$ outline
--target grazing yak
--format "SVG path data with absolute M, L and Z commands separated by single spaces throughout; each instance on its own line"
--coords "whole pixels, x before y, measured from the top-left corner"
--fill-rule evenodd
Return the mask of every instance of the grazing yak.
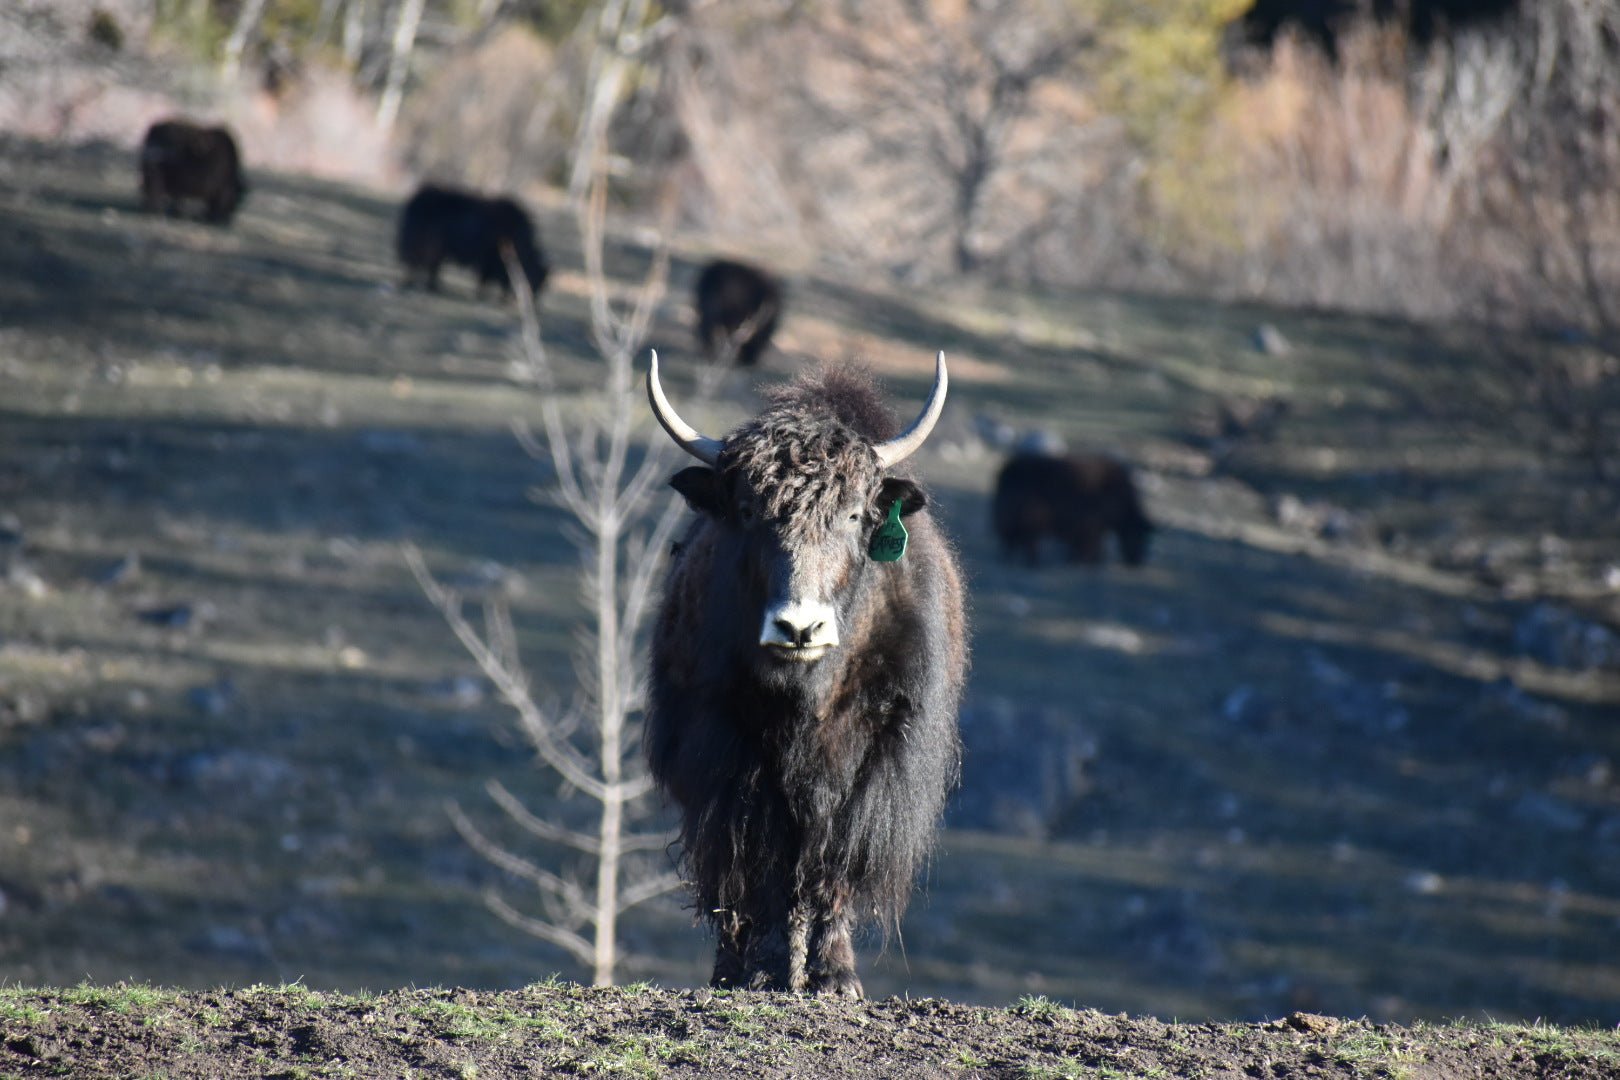
M 206 127 L 188 121 L 173 119 L 155 123 L 146 131 L 139 157 L 143 205 L 148 212 L 178 216 L 184 202 L 199 203 L 203 221 L 222 225 L 228 224 L 246 193 L 237 145 L 230 132 L 222 127 Z
M 509 296 L 514 292 L 504 253 L 510 250 L 534 294 L 538 295 L 550 270 L 529 216 L 512 198 L 486 197 L 445 186 L 424 183 L 402 209 L 398 234 L 398 256 L 405 269 L 404 285 L 409 288 L 419 280 L 428 290 L 437 291 L 440 267 L 446 260 L 466 267 L 477 273 L 479 297 L 490 283 Z
M 767 347 L 778 323 L 782 305 L 781 288 L 766 272 L 749 264 L 728 260 L 715 260 L 706 265 L 696 282 L 694 300 L 698 316 L 698 336 L 703 350 L 711 359 L 718 358 L 726 350 L 734 350 L 737 362 L 744 366 L 753 366 Z
M 647 383 L 654 413 L 675 442 L 703 463 L 677 473 L 670 483 L 697 513 L 670 567 L 651 647 L 646 749 L 654 778 L 680 810 L 683 868 L 694 889 L 697 909 L 719 935 L 712 985 L 860 997 L 851 934 L 859 919 L 896 923 L 931 847 L 959 766 L 958 708 L 967 659 L 963 589 L 953 549 L 930 517 L 922 489 L 897 466 L 923 443 L 943 408 L 948 376 L 940 353 L 932 394 L 920 417 L 900 435 L 871 378 L 858 368 L 826 367 L 770 394 L 764 411 L 722 440 L 702 436 L 675 414 L 659 385 L 655 353 Z
M 1141 564 L 1146 556 L 1152 525 L 1144 513 L 1128 468 L 1118 461 L 1104 455 L 1020 453 L 1007 460 L 997 479 L 992 509 L 992 525 L 1007 558 L 1023 557 L 1030 565 L 1038 564 L 1040 540 L 1049 535 L 1064 545 L 1070 562 L 1097 563 L 1102 560 L 1104 539 L 1108 531 L 1115 534 L 1122 560 L 1131 567 Z

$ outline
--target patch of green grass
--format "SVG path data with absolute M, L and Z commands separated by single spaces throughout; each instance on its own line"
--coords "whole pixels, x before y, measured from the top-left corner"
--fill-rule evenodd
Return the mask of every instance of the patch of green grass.
M 486 1041 L 496 1041 L 506 1038 L 511 1028 L 496 1017 L 472 1007 L 445 1000 L 431 999 L 406 1007 L 407 1014 L 430 1023 L 437 1037 L 456 1039 L 476 1039 Z
M 65 1003 L 81 1007 L 110 1011 L 125 1015 L 147 1010 L 172 1002 L 178 997 L 176 992 L 163 990 L 144 984 L 120 983 L 105 987 L 82 983 L 77 986 L 61 991 L 61 998 Z
M 433 1037 L 499 1042 L 521 1035 L 535 1036 L 547 1042 L 570 1046 L 578 1045 L 578 1036 L 556 1016 L 545 1013 L 532 1014 L 505 1009 L 485 1009 L 442 999 L 429 999 L 408 1005 L 403 1011 L 431 1026 Z
M 668 1065 L 683 1064 L 701 1067 L 707 1063 L 707 1056 L 703 1048 L 694 1041 L 654 1033 L 625 1035 L 605 1046 L 597 1048 L 574 1063 L 574 1067 L 585 1073 L 648 1078 L 660 1076 Z
M 644 981 L 634 983 L 624 984 L 615 988 L 622 997 L 629 998 L 636 998 L 644 995 L 655 988 L 651 982 Z
M 1501 1046 L 1523 1047 L 1537 1054 L 1572 1060 L 1588 1057 L 1604 1063 L 1620 1063 L 1620 1032 L 1608 1030 L 1584 1030 L 1537 1023 L 1532 1025 L 1511 1024 L 1492 1022 L 1483 1029 Z
M 663 1071 L 662 1057 L 645 1036 L 625 1040 L 603 1049 L 581 1061 L 579 1065 L 581 1072 L 625 1076 L 650 1080 L 661 1075 Z
M 988 1061 L 980 1057 L 968 1049 L 964 1048 L 957 1051 L 956 1062 L 959 1066 L 966 1068 L 988 1068 Z
M 714 1016 L 723 1022 L 735 1033 L 748 1036 L 756 1035 L 765 1030 L 769 1021 L 777 1020 L 786 1016 L 786 1011 L 780 1006 L 762 1004 L 758 1005 L 739 1005 L 714 1010 Z
M 0 1020 L 6 1020 L 18 1023 L 36 1023 L 44 1019 L 49 1014 L 31 1001 L 22 999 L 20 996 L 0 995 Z
M 545 1015 L 532 1015 L 507 1011 L 502 1011 L 493 1017 L 494 1022 L 538 1037 L 548 1042 L 571 1046 L 578 1044 L 579 1038 L 572 1029 L 553 1016 Z
M 1329 1054 L 1336 1063 L 1349 1067 L 1357 1076 L 1384 1077 L 1390 1080 L 1408 1080 L 1423 1059 L 1422 1052 L 1401 1044 L 1386 1034 L 1373 1030 L 1353 1029 L 1335 1038 L 1330 1045 Z
M 1064 1059 L 1054 1063 L 1027 1063 L 1021 1066 L 1016 1074 L 1020 1080 L 1091 1080 L 1097 1073 L 1080 1062 L 1072 1059 Z
M 1026 995 L 1018 1000 L 1012 1010 L 1018 1014 L 1031 1017 L 1054 1019 L 1072 1014 L 1073 1010 L 1049 999 L 1042 995 Z
M 250 1000 L 267 998 L 275 1000 L 285 1007 L 291 1009 L 313 1010 L 323 1008 L 328 1005 L 338 1003 L 340 996 L 324 994 L 296 982 L 281 985 L 256 984 L 243 991 L 243 997 Z

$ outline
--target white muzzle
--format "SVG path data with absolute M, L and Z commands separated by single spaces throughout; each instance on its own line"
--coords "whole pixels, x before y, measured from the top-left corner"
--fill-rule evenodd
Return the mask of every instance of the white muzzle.
M 828 604 L 816 601 L 795 600 L 768 608 L 763 617 L 759 641 L 761 646 L 781 650 L 784 656 L 804 660 L 816 659 L 839 644 L 836 611 Z

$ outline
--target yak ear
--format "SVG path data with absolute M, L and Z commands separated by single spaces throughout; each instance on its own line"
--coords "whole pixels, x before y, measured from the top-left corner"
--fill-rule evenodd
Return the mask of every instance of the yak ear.
M 895 477 L 886 477 L 881 481 L 877 508 L 881 514 L 886 515 L 896 500 L 901 502 L 901 517 L 908 516 L 927 506 L 927 499 L 922 489 L 911 480 Z
M 673 476 L 669 482 L 670 486 L 683 496 L 693 510 L 718 516 L 722 513 L 723 505 L 718 474 L 715 470 L 701 466 L 694 466 L 682 470 Z

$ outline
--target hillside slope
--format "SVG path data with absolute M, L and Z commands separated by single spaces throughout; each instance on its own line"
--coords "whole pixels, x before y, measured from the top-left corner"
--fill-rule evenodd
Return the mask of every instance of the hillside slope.
M 896 939 L 862 947 L 868 990 L 1004 1005 L 1030 994 L 1135 1014 L 1228 1019 L 1316 1012 L 1407 1022 L 1469 1016 L 1612 1024 L 1620 1014 L 1620 647 L 1620 492 L 1595 456 L 1620 420 L 1611 361 L 1581 343 L 1150 297 L 910 291 L 796 269 L 778 350 L 692 417 L 719 430 L 752 408 L 755 382 L 781 379 L 807 357 L 865 357 L 908 412 L 924 394 L 935 349 L 951 357 L 951 403 L 918 464 L 968 572 L 975 640 L 963 791 L 918 900 Z M 263 173 L 231 231 L 140 215 L 127 153 L 12 141 L 0 159 L 0 982 L 59 986 L 126 979 L 196 988 L 298 981 L 323 991 L 439 984 L 510 990 L 569 967 L 565 956 L 505 926 L 483 906 L 489 890 L 522 907 L 532 896 L 466 847 L 444 811 L 451 799 L 491 831 L 503 823 L 483 789 L 491 777 L 560 819 L 575 804 L 533 765 L 510 721 L 403 567 L 399 544 L 413 540 L 441 579 L 510 598 L 533 676 L 562 697 L 571 683 L 577 564 L 555 507 L 528 497 L 552 482 L 510 435 L 538 404 L 510 370 L 515 318 L 452 274 L 444 295 L 401 294 L 392 252 L 394 200 L 385 193 Z M 1160 530 L 1143 570 L 1007 565 L 986 530 L 1001 428 L 1040 428 L 1132 459 Z M 571 406 L 597 381 L 578 243 L 566 214 L 539 215 L 557 270 L 544 296 L 545 331 Z M 703 982 L 710 945 L 675 897 L 626 920 L 624 977 L 677 986 Z M 706 252 L 685 237 L 651 335 L 684 402 L 694 355 L 686 289 Z M 1555 409 L 1525 389 L 1528 368 L 1564 367 L 1588 381 Z M 644 236 L 622 233 L 608 254 L 615 286 L 629 288 L 651 259 Z

